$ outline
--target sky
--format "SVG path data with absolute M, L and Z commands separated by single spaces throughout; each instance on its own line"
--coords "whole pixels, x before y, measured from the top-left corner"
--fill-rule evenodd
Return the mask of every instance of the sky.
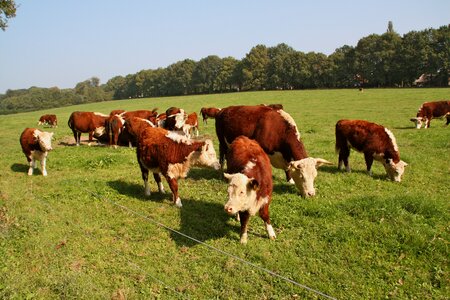
M 210 55 L 242 59 L 255 46 L 261 44 L 270 47 L 285 43 L 300 52 L 320 52 L 328 55 L 344 45 L 356 46 L 358 40 L 373 33 L 380 34 L 386 32 L 389 20 L 393 22 L 394 30 L 401 35 L 430 28 L 437 28 L 450 24 L 450 0 L 379 0 L 375 1 L 353 0 L 316 0 L 312 1 L 296 0 L 76 0 L 15 0 L 18 5 L 16 17 L 9 20 L 7 31 L 0 31 L 0 94 L 9 89 L 21 89 L 33 86 L 44 87 L 74 88 L 77 83 L 97 76 L 102 84 L 116 76 L 125 76 L 146 69 L 164 68 L 174 63 L 188 58 L 197 61 Z

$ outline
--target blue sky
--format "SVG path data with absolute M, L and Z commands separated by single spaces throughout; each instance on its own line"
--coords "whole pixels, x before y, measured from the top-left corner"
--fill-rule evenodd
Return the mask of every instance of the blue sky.
M 312 1 L 290 0 L 135 0 L 16 0 L 19 6 L 16 17 L 10 20 L 6 32 L 0 31 L 0 94 L 9 89 L 28 88 L 32 86 L 47 87 L 72 88 L 78 83 L 94 76 L 100 78 L 101 83 L 105 83 L 114 76 L 135 73 L 143 69 L 154 69 L 167 66 L 178 61 L 189 58 L 197 61 L 209 55 L 230 56 L 241 59 L 256 45 L 263 44 L 269 47 L 283 42 L 299 51 L 307 52 L 312 51 L 330 54 L 343 45 L 355 46 L 359 39 L 373 33 L 381 34 L 386 31 L 388 22 L 392 21 L 396 31 L 402 35 L 410 31 L 438 27 L 450 24 L 450 0 L 394 0 L 360 1 L 348 0 L 335 1 L 316 0 Z

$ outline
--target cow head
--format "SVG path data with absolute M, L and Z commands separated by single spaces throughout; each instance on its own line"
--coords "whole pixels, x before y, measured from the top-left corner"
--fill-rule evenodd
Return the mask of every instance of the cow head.
M 415 118 L 411 118 L 410 121 L 414 122 L 417 129 L 420 129 L 422 125 L 426 120 L 423 120 L 425 119 L 421 117 L 417 117 Z
M 36 135 L 36 139 L 37 137 L 40 146 L 42 150 L 46 151 L 50 151 L 53 150 L 51 143 L 54 133 L 52 132 L 37 132 Z
M 296 186 L 299 190 L 302 196 L 303 197 L 314 196 L 315 194 L 314 181 L 317 175 L 317 168 L 325 164 L 331 165 L 332 163 L 324 159 L 318 158 L 313 158 L 309 157 L 299 160 L 290 162 L 287 169 L 291 174 Z
M 230 174 L 224 173 L 225 178 L 227 178 L 229 182 L 228 189 L 228 200 L 224 207 L 225 211 L 232 216 L 240 211 L 249 211 L 250 215 L 255 215 L 256 213 L 265 202 L 260 200 L 258 204 L 257 193 L 259 188 L 259 184 L 254 178 L 249 178 L 245 175 L 241 173 Z
M 389 159 L 384 162 L 384 166 L 386 171 L 388 175 L 391 180 L 397 182 L 401 182 L 401 176 L 403 175 L 405 167 L 409 165 L 405 162 L 401 160 L 397 163 L 394 163 L 392 159 Z
M 202 146 L 198 151 L 196 151 L 198 156 L 195 160 L 197 164 L 214 168 L 215 170 L 219 170 L 221 166 L 217 158 L 217 156 L 211 140 L 207 139 Z

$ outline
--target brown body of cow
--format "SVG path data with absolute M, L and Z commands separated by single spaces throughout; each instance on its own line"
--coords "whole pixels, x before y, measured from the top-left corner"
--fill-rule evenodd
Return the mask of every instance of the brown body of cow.
M 187 118 L 187 116 L 184 110 L 177 107 L 171 107 L 166 110 L 166 118 L 164 122 L 162 123 L 162 127 L 167 130 L 174 131 L 182 131 L 184 125 Z
M 419 129 L 423 126 L 421 125 L 424 124 L 424 128 L 429 128 L 430 126 L 431 119 L 436 118 L 446 117 L 446 125 L 450 124 L 450 101 L 445 100 L 445 101 L 430 102 L 426 102 L 422 104 L 417 113 L 416 118 L 409 119 L 416 124 L 416 128 Z
M 108 142 L 109 139 L 105 127 L 108 116 L 100 113 L 90 112 L 84 112 L 76 111 L 71 114 L 68 121 L 68 125 L 71 129 L 73 133 L 76 144 L 78 146 L 80 145 L 81 133 L 89 133 L 89 146 L 92 141 L 92 138 L 95 137 L 98 141 L 103 142 Z
M 201 109 L 200 114 L 201 114 L 203 121 L 204 124 L 207 124 L 207 119 L 210 118 L 215 118 L 218 113 L 221 109 L 220 108 L 208 107 L 210 108 L 204 107 L 202 108 Z
M 120 109 L 116 109 L 118 110 L 113 110 L 110 112 L 110 116 L 118 115 L 127 111 Z
M 380 125 L 362 120 L 339 120 L 336 124 L 335 134 L 336 136 L 336 150 L 339 154 L 338 163 L 338 168 L 341 169 L 343 164 L 350 173 L 350 168 L 348 160 L 350 153 L 350 147 L 364 154 L 367 170 L 371 175 L 371 167 L 375 159 L 382 163 L 388 175 L 391 180 L 400 182 L 402 174 L 404 173 L 404 167 L 408 165 L 400 159 L 399 152 L 395 137 L 390 130 Z
M 51 142 L 53 134 L 52 132 L 44 132 L 34 128 L 26 128 L 22 133 L 20 137 L 20 143 L 24 154 L 29 164 L 28 175 L 32 175 L 35 167 L 36 169 L 36 161 L 39 160 L 40 162 L 43 176 L 47 176 L 46 165 L 46 160 L 48 152 L 52 150 Z
M 219 160 L 222 165 L 224 157 L 227 150 L 227 144 L 232 142 L 236 138 L 241 135 L 246 136 L 258 142 L 262 148 L 269 156 L 272 165 L 277 168 L 283 169 L 291 176 L 300 192 L 303 197 L 315 195 L 314 180 L 317 175 L 316 168 L 324 164 L 332 164 L 322 158 L 312 158 L 308 156 L 304 146 L 300 139 L 300 135 L 296 125 L 292 117 L 281 109 L 277 110 L 269 106 L 257 105 L 259 106 L 231 106 L 223 109 L 216 115 L 216 131 L 219 141 Z
M 244 136 L 240 136 L 234 140 L 231 144 L 227 154 L 227 172 L 223 175 L 229 180 L 228 195 L 228 201 L 224 207 L 225 211 L 231 215 L 238 213 L 241 224 L 240 239 L 241 243 L 246 243 L 249 218 L 259 212 L 259 215 L 263 220 L 270 239 L 275 239 L 276 235 L 270 223 L 269 206 L 271 202 L 273 185 L 272 180 L 272 171 L 270 161 L 267 155 L 257 142 Z
M 38 122 L 38 125 L 45 125 L 53 127 L 57 127 L 57 119 L 56 115 L 52 114 L 46 114 L 41 116 Z
M 182 128 L 185 135 L 189 138 L 191 137 L 191 133 L 192 131 L 194 132 L 196 137 L 198 137 L 199 133 L 198 124 L 198 117 L 195 111 L 187 116 L 187 118 Z
M 191 166 L 198 165 L 209 166 L 219 170 L 220 167 L 211 140 L 200 141 L 190 140 L 183 136 L 173 132 L 168 131 L 162 128 L 147 127 L 143 129 L 132 129 L 132 131 L 139 135 L 137 146 L 137 157 L 145 187 L 145 195 L 150 196 L 150 188 L 148 184 L 148 174 L 150 170 L 153 173 L 160 192 L 164 192 L 159 173 L 162 173 L 168 183 L 173 195 L 173 201 L 177 207 L 181 207 L 182 205 L 178 192 L 178 184 L 177 179 L 186 177 Z

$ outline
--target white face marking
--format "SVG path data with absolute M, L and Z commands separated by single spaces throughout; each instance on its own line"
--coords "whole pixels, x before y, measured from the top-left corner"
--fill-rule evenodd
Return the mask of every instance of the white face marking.
M 175 126 L 177 129 L 181 129 L 185 123 L 186 119 L 187 119 L 187 115 L 186 115 L 184 110 L 182 109 L 180 109 L 180 112 L 174 115 L 176 121 Z
M 207 139 L 201 149 L 200 155 L 195 160 L 194 164 L 199 164 L 205 166 L 214 168 L 215 170 L 219 170 L 220 168 L 220 164 L 211 140 Z
M 283 110 L 281 108 L 278 112 L 289 124 L 295 128 L 296 132 L 297 139 L 300 140 L 300 134 L 297 128 L 297 126 L 293 118 L 287 113 Z
M 95 128 L 94 132 L 94 136 L 97 137 L 101 136 L 105 134 L 106 134 L 106 130 L 104 126 L 99 127 Z
M 398 152 L 398 148 L 395 137 L 391 131 L 389 129 L 385 128 L 384 129 L 385 131 L 388 135 L 391 141 L 395 151 Z
M 250 179 L 245 175 L 241 173 L 229 174 L 225 173 L 224 176 L 229 180 L 228 191 L 228 201 L 225 205 L 224 208 L 227 213 L 233 215 L 240 211 L 249 211 L 250 215 L 254 215 L 258 212 L 262 205 L 268 202 L 268 197 L 263 198 L 258 201 L 257 196 L 256 189 L 251 186 L 252 179 Z
M 40 146 L 43 151 L 48 151 L 52 150 L 52 146 L 51 143 L 53 135 L 53 133 L 51 132 L 44 132 L 37 130 L 35 130 L 33 134 L 38 140 Z
M 314 158 L 309 158 L 311 157 L 296 161 L 292 161 L 289 165 L 289 171 L 291 171 L 291 175 L 295 182 L 296 186 L 300 192 L 303 197 L 311 196 L 315 195 L 314 181 L 317 176 L 316 161 Z
M 391 180 L 397 182 L 401 182 L 401 178 L 404 172 L 405 168 L 408 164 L 400 160 L 396 165 L 391 159 L 388 163 L 384 162 L 383 163 L 384 166 L 388 176 Z

